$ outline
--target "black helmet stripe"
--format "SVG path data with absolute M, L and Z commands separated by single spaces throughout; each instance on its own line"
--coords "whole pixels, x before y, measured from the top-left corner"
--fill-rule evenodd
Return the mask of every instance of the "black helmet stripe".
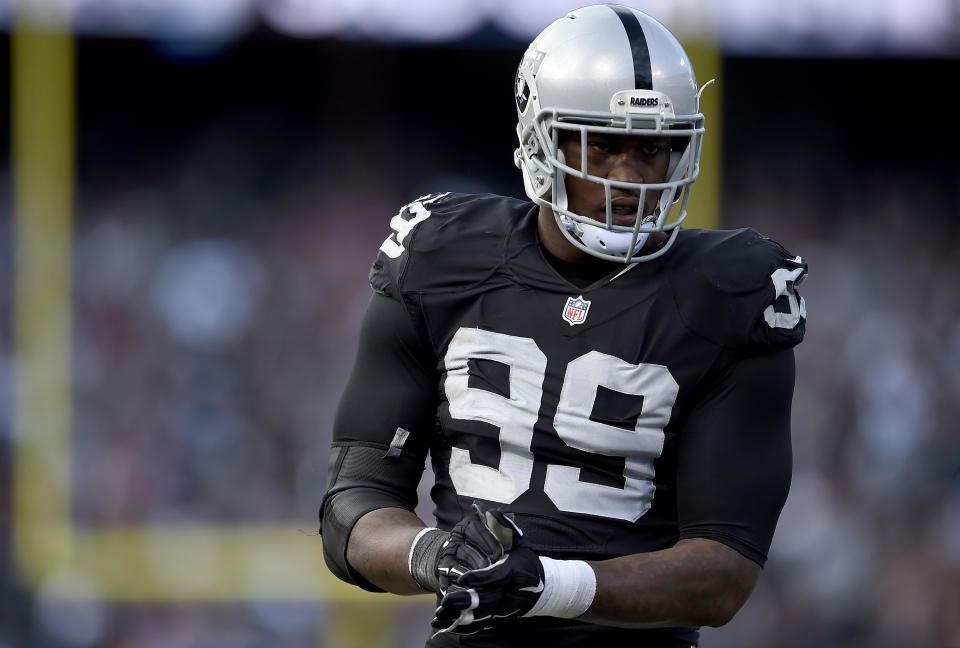
M 632 52 L 635 78 L 635 88 L 653 90 L 652 74 L 647 43 L 643 30 L 639 21 L 630 9 L 619 5 L 607 5 L 618 15 L 625 29 Z

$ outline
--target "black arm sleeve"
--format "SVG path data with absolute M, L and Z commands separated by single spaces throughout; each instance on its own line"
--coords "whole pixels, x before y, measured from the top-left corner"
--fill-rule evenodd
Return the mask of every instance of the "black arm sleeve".
M 434 355 L 403 306 L 396 300 L 375 292 L 371 298 L 361 327 L 359 347 L 352 372 L 339 404 L 334 423 L 334 442 L 360 441 L 389 444 L 399 426 L 413 433 L 405 449 L 426 455 L 429 444 L 429 437 L 434 427 L 439 399 L 439 376 Z
M 348 541 L 354 525 L 364 515 L 376 509 L 397 507 L 413 511 L 417 502 L 417 491 L 434 427 L 438 396 L 438 375 L 430 353 L 402 305 L 389 297 L 373 294 L 361 330 L 356 362 L 336 415 L 327 486 L 320 509 L 320 526 L 325 560 L 333 573 L 341 579 L 372 591 L 381 591 L 350 566 L 346 558 Z
M 793 351 L 789 349 L 768 354 L 744 358 L 734 363 L 706 389 L 685 424 L 680 438 L 677 492 L 680 538 L 702 537 L 721 542 L 761 565 L 765 562 L 776 524 L 789 490 L 792 468 L 790 419 L 795 370 Z

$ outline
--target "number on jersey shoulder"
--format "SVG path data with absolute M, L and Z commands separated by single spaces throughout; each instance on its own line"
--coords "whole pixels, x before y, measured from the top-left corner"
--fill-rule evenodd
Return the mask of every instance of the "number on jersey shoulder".
M 770 278 L 773 284 L 775 292 L 774 302 L 767 306 L 763 313 L 765 321 L 770 328 L 793 329 L 806 317 L 806 303 L 796 290 L 796 286 L 800 284 L 806 276 L 806 265 L 800 256 L 787 260 L 794 268 L 779 267 L 773 272 Z M 785 312 L 776 310 L 775 305 L 782 297 L 786 298 L 787 305 L 789 310 Z
M 390 221 L 391 233 L 384 241 L 379 249 L 391 259 L 395 259 L 401 256 L 405 250 L 404 241 L 416 225 L 430 217 L 431 211 L 428 207 L 450 194 L 448 192 L 437 194 L 430 194 L 421 197 L 404 206 Z

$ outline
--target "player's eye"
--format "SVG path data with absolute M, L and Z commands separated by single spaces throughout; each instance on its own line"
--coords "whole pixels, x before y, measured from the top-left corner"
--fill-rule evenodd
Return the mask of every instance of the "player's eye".
M 588 140 L 588 147 L 589 149 L 597 152 L 606 153 L 610 152 L 611 148 L 610 143 L 605 140 Z
M 644 155 L 651 156 L 656 155 L 661 152 L 664 148 L 663 146 L 656 144 L 650 144 L 642 147 L 642 151 Z

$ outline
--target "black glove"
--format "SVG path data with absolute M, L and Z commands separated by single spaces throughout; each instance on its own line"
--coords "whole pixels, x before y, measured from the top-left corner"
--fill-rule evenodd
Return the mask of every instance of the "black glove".
M 455 583 L 464 574 L 471 570 L 488 567 L 502 558 L 504 554 L 502 545 L 485 524 L 480 511 L 485 510 L 476 501 L 473 505 L 474 512 L 462 519 L 451 531 L 449 539 L 440 550 L 437 567 L 440 594 L 446 594 L 450 586 Z
M 490 537 L 496 539 L 501 551 L 487 551 L 488 558 L 500 557 L 490 561 L 489 566 L 473 569 L 453 579 L 438 607 L 432 625 L 439 633 L 449 631 L 458 634 L 472 634 L 495 625 L 500 620 L 520 616 L 531 610 L 543 591 L 543 568 L 539 557 L 528 545 L 519 527 L 502 511 L 490 511 L 475 502 L 474 507 L 478 524 L 468 524 L 463 527 L 473 546 L 485 546 Z
M 445 594 L 450 586 L 461 575 L 471 570 L 490 566 L 504 555 L 500 544 L 483 523 L 480 516 L 475 513 L 471 513 L 457 524 L 449 533 L 436 529 L 429 530 L 417 541 L 412 550 L 410 561 L 410 571 L 415 581 L 424 590 Z

